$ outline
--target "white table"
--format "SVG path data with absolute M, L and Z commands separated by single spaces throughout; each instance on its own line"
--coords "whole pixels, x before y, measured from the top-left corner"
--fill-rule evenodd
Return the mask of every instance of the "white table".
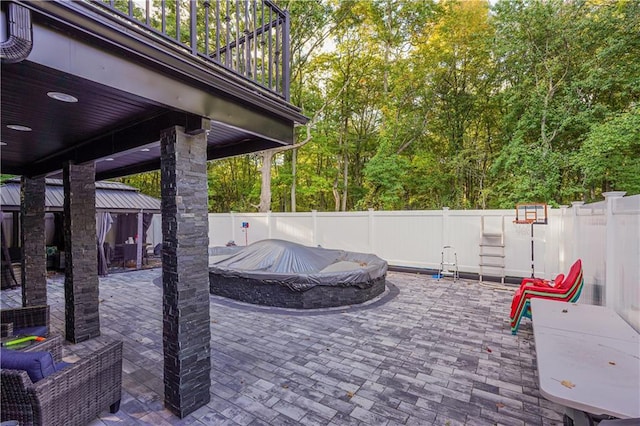
M 540 389 L 541 394 L 551 401 L 596 415 L 604 414 L 624 418 L 640 418 L 640 335 L 615 312 L 603 307 L 568 303 L 534 298 L 531 303 Z M 571 388 L 563 385 L 563 381 L 575 385 Z

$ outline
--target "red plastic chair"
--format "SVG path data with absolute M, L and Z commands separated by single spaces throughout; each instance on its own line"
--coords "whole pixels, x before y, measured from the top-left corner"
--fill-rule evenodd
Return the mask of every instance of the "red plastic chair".
M 519 288 L 515 293 L 512 301 L 510 314 L 512 334 L 516 334 L 523 317 L 531 318 L 530 302 L 531 298 L 541 298 L 560 301 L 571 302 L 576 302 L 579 298 L 584 283 L 582 265 L 581 261 L 579 258 L 571 267 L 569 272 L 565 278 L 562 274 L 558 275 L 553 286 L 546 280 L 531 278 L 524 278 Z

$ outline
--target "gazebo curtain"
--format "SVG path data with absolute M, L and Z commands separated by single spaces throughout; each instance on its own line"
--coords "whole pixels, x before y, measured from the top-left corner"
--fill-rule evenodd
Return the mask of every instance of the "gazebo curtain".
M 11 265 L 11 257 L 9 252 L 8 245 L 6 239 L 7 230 L 5 228 L 5 222 L 3 219 L 3 214 L 0 210 L 0 230 L 1 248 L 2 252 L 1 256 L 2 258 L 2 270 L 1 272 L 3 275 L 2 279 L 3 283 L 9 283 L 10 279 L 16 286 L 18 285 L 17 280 Z
M 129 237 L 134 238 L 137 234 L 138 219 L 137 218 L 138 213 L 120 213 L 117 217 L 116 239 L 115 244 L 122 244 L 126 242 Z M 147 231 L 150 226 L 153 217 L 153 213 L 143 213 L 143 233 L 141 241 L 143 245 L 146 240 Z
M 98 212 L 96 215 L 96 222 L 98 249 L 98 275 L 103 276 L 108 274 L 108 265 L 104 248 L 104 244 L 107 234 L 112 226 L 113 220 L 111 216 L 108 212 Z

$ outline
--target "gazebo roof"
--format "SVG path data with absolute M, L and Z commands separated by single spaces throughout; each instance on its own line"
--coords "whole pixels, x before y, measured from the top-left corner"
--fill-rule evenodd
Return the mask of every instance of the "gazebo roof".
M 118 182 L 106 181 L 97 181 L 96 186 L 96 210 L 125 213 L 143 211 L 149 213 L 160 213 L 161 203 L 159 199 L 140 193 L 138 189 Z M 20 192 L 20 179 L 12 179 L 5 182 L 0 189 L 2 211 L 13 211 L 20 210 L 21 199 Z M 64 204 L 64 193 L 62 180 L 58 179 L 46 178 L 45 206 L 47 211 L 62 211 Z

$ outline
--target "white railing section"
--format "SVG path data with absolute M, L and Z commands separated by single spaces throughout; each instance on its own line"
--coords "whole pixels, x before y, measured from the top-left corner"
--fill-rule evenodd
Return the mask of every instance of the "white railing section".
M 504 221 L 505 275 L 512 277 L 527 277 L 531 275 L 531 226 L 512 223 L 515 217 L 515 210 L 444 210 L 416 211 L 307 212 L 303 213 L 239 213 L 209 214 L 209 246 L 222 246 L 232 241 L 241 246 L 269 238 L 282 239 L 308 245 L 362 252 L 374 253 L 393 265 L 438 270 L 443 246 L 452 245 L 457 253 L 460 272 L 479 273 L 481 228 L 483 216 L 485 232 L 500 232 Z M 534 225 L 534 276 L 549 279 L 561 272 L 565 273 L 577 258 L 582 258 L 585 276 L 585 288 L 580 303 L 605 304 L 613 308 L 635 328 L 640 331 L 640 195 L 624 197 L 622 192 L 605 193 L 606 201 L 585 205 L 576 202 L 570 207 L 549 209 L 549 225 Z

